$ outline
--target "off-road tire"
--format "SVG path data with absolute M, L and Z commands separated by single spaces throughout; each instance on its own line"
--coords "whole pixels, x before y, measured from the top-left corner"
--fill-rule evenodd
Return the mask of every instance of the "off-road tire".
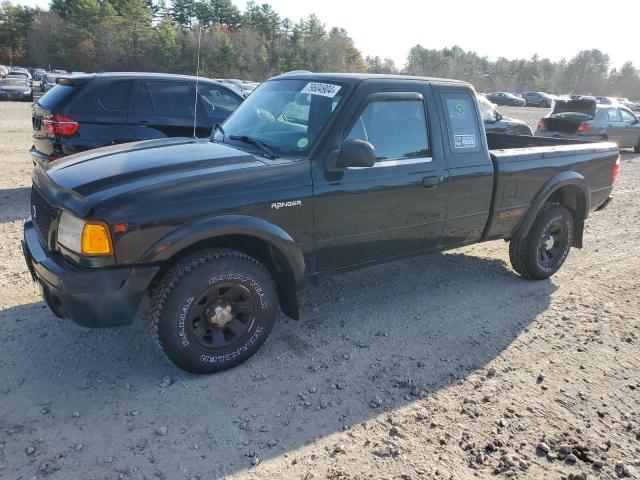
M 240 252 L 226 249 L 212 249 L 198 252 L 183 258 L 166 272 L 153 292 L 147 318 L 153 338 L 167 358 L 182 369 L 195 373 L 210 373 L 222 371 L 236 366 L 251 357 L 261 346 L 269 335 L 279 310 L 275 283 L 265 267 L 254 259 Z M 237 342 L 223 348 L 208 348 L 202 344 L 202 339 L 190 330 L 196 330 L 191 323 L 193 314 L 192 309 L 205 307 L 196 304 L 203 295 L 205 303 L 209 291 L 223 284 L 246 291 L 253 307 L 246 333 L 239 334 Z
M 560 269 L 567 257 L 573 242 L 574 227 L 572 215 L 567 208 L 558 204 L 546 204 L 538 215 L 526 237 L 511 240 L 509 246 L 509 255 L 512 266 L 516 272 L 525 278 L 541 280 L 548 278 Z M 544 265 L 539 256 L 539 251 L 543 237 L 547 228 L 554 223 L 563 225 L 567 235 L 559 246 L 559 254 L 550 265 Z

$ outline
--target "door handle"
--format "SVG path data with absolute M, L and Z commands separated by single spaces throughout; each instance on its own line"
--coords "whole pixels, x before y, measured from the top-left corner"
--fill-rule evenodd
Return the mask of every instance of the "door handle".
M 428 189 L 435 188 L 439 185 L 441 181 L 439 176 L 429 176 L 423 178 L 423 187 Z

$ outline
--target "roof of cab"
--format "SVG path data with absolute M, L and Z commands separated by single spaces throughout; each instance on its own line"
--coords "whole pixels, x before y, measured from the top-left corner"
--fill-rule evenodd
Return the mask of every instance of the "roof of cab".
M 463 81 L 450 79 L 394 74 L 349 73 L 319 73 L 296 71 L 294 72 L 284 73 L 268 80 L 292 79 L 309 80 L 341 81 L 349 83 L 356 84 L 362 81 L 370 79 L 410 81 L 422 81 L 434 84 L 452 84 L 471 87 L 470 83 Z

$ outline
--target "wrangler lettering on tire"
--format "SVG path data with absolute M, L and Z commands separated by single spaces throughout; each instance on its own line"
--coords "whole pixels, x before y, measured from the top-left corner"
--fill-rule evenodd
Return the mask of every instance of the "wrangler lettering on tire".
M 167 357 L 183 369 L 196 373 L 209 373 L 228 369 L 246 360 L 258 350 L 269 334 L 277 314 L 277 296 L 274 282 L 265 268 L 254 259 L 238 251 L 223 249 L 203 251 L 187 256 L 167 271 L 154 292 L 148 318 L 152 333 L 158 344 Z

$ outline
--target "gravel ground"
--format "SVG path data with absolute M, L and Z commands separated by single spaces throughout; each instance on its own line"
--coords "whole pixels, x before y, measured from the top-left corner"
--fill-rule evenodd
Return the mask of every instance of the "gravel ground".
M 20 255 L 21 221 L 28 212 L 30 173 L 30 110 L 28 104 L 0 103 L 0 203 L 0 456 L 0 479 L 209 479 L 223 477 L 249 479 L 391 479 L 500 477 L 546 479 L 639 477 L 640 473 L 640 302 L 639 297 L 640 155 L 624 154 L 614 203 L 588 221 L 584 250 L 573 250 L 561 271 L 549 281 L 524 281 L 508 265 L 507 244 L 498 241 L 450 251 L 445 254 L 378 266 L 320 281 L 302 293 L 302 321 L 281 320 L 260 352 L 240 367 L 214 376 L 195 376 L 176 369 L 156 351 L 142 322 L 126 329 L 88 330 L 54 317 L 43 304 Z M 520 118 L 541 116 L 537 108 L 507 113 Z

